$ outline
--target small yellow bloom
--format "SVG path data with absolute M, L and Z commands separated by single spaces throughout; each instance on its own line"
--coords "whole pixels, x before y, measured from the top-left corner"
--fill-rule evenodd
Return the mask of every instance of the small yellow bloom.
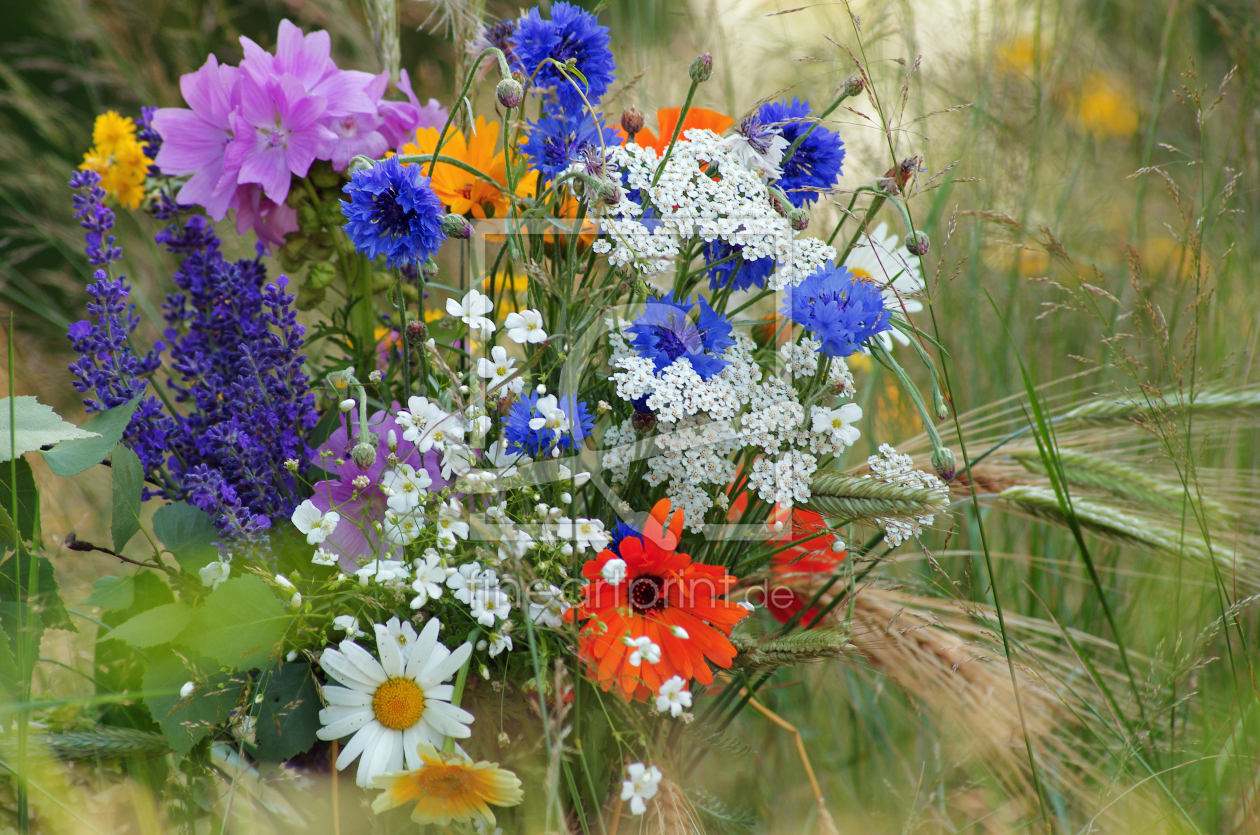
M 1004 73 L 1014 75 L 1031 75 L 1034 65 L 1034 41 L 1031 36 L 1025 35 L 998 47 L 995 51 L 997 69 Z
M 466 823 L 482 818 L 493 826 L 495 817 L 490 805 L 505 807 L 518 805 L 523 799 L 522 783 L 515 774 L 489 762 L 475 762 L 457 754 L 444 754 L 428 743 L 420 742 L 418 751 L 424 766 L 418 770 L 386 773 L 372 778 L 371 787 L 386 790 L 374 800 L 372 808 L 376 814 L 396 807 L 414 803 L 411 819 L 421 825 L 434 824 L 445 826 L 454 821 Z
M 115 111 L 109 111 L 97 117 L 93 131 L 93 142 L 97 149 L 107 155 L 113 154 L 121 147 L 125 145 L 135 145 L 136 125 L 131 118 L 122 116 Z
M 1083 86 L 1078 102 L 1076 116 L 1083 130 L 1101 138 L 1117 138 L 1130 136 L 1138 129 L 1138 115 L 1131 102 L 1131 96 L 1117 83 L 1106 75 L 1095 73 L 1090 75 Z
M 136 125 L 130 117 L 123 117 L 112 110 L 97 117 L 93 131 L 94 147 L 84 154 L 84 162 L 78 167 L 82 170 L 93 170 L 101 176 L 101 187 L 122 206 L 131 210 L 137 209 L 144 197 L 144 185 L 149 165 L 153 162 L 144 153 L 143 148 L 135 137 Z

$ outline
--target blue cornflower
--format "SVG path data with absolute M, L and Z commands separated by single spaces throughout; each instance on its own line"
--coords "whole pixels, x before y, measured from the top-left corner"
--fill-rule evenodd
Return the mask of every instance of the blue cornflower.
M 731 324 L 713 310 L 703 297 L 698 297 L 700 311 L 697 322 L 690 321 L 689 314 L 694 306 L 688 297 L 674 302 L 672 291 L 661 299 L 648 299 L 644 312 L 626 332 L 633 334 L 633 342 L 640 356 L 652 359 L 658 372 L 663 371 L 681 357 L 688 359 L 692 367 L 701 378 L 706 380 L 721 372 L 728 362 L 720 356 L 734 343 Z
M 820 192 L 830 190 L 840 175 L 845 152 L 839 135 L 818 125 L 782 166 L 782 176 L 774 184 L 784 190 L 792 204 L 801 209 L 816 200 Z M 791 103 L 771 101 L 760 108 L 759 113 L 761 124 L 778 126 L 789 146 L 800 136 L 810 131 L 816 123 L 809 119 L 810 105 L 808 100 L 799 100 L 794 97 Z
M 359 252 L 372 259 L 384 254 L 390 267 L 424 263 L 447 238 L 442 225 L 443 208 L 427 177 L 422 176 L 420 165 L 403 166 L 395 156 L 368 168 L 354 170 L 351 181 L 342 188 L 352 199 L 342 202 L 342 214 L 348 219 L 343 227 Z
M 522 146 L 522 151 L 529 159 L 530 168 L 539 172 L 543 178 L 553 180 L 561 174 L 573 163 L 585 159 L 581 149 L 587 146 L 600 146 L 602 137 L 604 147 L 610 147 L 618 144 L 615 129 L 604 124 L 602 113 L 594 118 L 586 112 L 569 114 L 553 111 L 534 122 L 530 123 L 526 142 Z
M 508 416 L 504 420 L 505 427 L 504 434 L 510 450 L 523 452 L 535 458 L 550 455 L 553 449 L 565 450 L 580 442 L 594 429 L 594 418 L 587 412 L 586 404 L 572 395 L 557 398 L 551 394 L 541 398 L 537 392 L 525 396 L 514 404 Z
M 605 548 L 620 557 L 620 545 L 623 540 L 629 537 L 642 538 L 641 532 L 632 526 L 620 520 L 618 520 L 613 530 L 611 531 L 612 535 L 610 542 Z
M 718 239 L 705 245 L 704 252 L 710 278 L 710 288 L 715 290 L 731 283 L 733 277 L 735 290 L 746 291 L 754 287 L 760 289 L 764 287 L 775 266 L 774 258 L 765 258 L 747 260 L 742 257 L 743 246 L 739 245 L 732 245 Z M 728 258 L 724 263 L 718 263 Z
M 516 32 L 512 37 L 512 58 L 517 67 L 530 77 L 537 88 L 554 88 L 559 106 L 570 113 L 586 109 L 575 85 L 582 86 L 582 81 L 572 74 L 567 81 L 554 65 L 545 60 L 551 58 L 562 64 L 574 58 L 576 68 L 585 78 L 588 85 L 581 90 L 592 107 L 596 106 L 614 79 L 615 62 L 609 44 L 609 28 L 599 25 L 593 14 L 562 0 L 552 4 L 551 20 L 544 20 L 536 6 L 521 18 Z
M 845 357 L 860 350 L 861 345 L 877 334 L 891 329 L 891 313 L 885 308 L 882 293 L 876 284 L 856 279 L 845 267 L 828 263 L 798 286 L 788 288 L 786 301 L 780 312 L 815 335 L 822 343 L 820 351 L 829 356 Z

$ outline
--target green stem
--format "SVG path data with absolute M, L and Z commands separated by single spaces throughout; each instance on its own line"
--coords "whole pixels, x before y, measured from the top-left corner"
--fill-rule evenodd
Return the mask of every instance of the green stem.
M 699 82 L 692 80 L 684 103 L 680 111 L 670 143 L 658 166 L 650 186 L 655 187 L 659 180 L 678 140 L 685 120 L 691 106 L 695 91 L 699 87 Z

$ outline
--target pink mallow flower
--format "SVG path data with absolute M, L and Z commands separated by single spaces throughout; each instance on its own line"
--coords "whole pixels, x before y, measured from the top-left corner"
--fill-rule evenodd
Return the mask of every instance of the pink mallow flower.
M 403 430 L 390 414 L 382 411 L 369 416 L 369 426 L 378 439 L 377 456 L 371 468 L 360 468 L 351 457 L 354 433 L 343 424 L 312 454 L 312 461 L 325 469 L 331 478 L 313 484 L 312 502 L 323 514 L 333 509 L 341 516 L 340 522 L 320 547 L 337 554 L 340 568 L 350 574 L 370 560 L 400 559 L 403 547 L 389 541 L 378 531 L 375 523 L 384 522 L 388 499 L 383 488 L 384 475 L 394 467 L 389 461 L 391 431 L 394 438 L 396 462 L 427 471 L 432 483 L 425 489 L 435 493 L 450 483 L 441 476 L 440 452 L 433 450 L 421 455 L 413 443 L 403 440 Z M 400 406 L 395 402 L 390 411 L 398 412 Z
M 407 71 L 402 69 L 396 88 L 407 97 L 408 102 L 387 101 L 382 98 L 378 105 L 378 112 L 382 120 L 379 130 L 386 140 L 389 148 L 397 149 L 413 140 L 417 128 L 431 128 L 441 129 L 448 119 L 449 112 L 435 99 L 429 99 L 428 103 L 422 106 L 414 92 Z
M 340 70 L 331 58 L 331 43 L 329 34 L 322 30 L 306 34 L 287 19 L 280 23 L 275 56 L 245 36 L 240 39 L 245 55 L 240 67 L 246 74 L 260 82 L 287 74 L 293 76 L 307 93 L 326 99 L 326 116 L 333 117 L 376 111 L 377 102 L 366 91 L 374 76 L 366 72 Z

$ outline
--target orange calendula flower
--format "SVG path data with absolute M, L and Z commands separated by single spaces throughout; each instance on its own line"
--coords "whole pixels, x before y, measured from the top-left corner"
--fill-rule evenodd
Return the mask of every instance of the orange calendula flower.
M 506 216 L 507 210 L 505 158 L 499 139 L 499 124 L 480 116 L 476 118 L 474 135 L 469 140 L 459 129 L 449 133 L 440 150 L 440 155 L 461 161 L 497 182 L 497 186 L 455 165 L 439 162 L 433 167 L 432 188 L 452 213 L 472 216 L 481 219 Z M 440 132 L 435 128 L 421 128 L 416 131 L 416 142 L 405 145 L 401 150 L 401 155 L 427 155 L 435 152 Z M 516 194 L 523 197 L 536 191 L 537 172 L 530 171 L 518 183 Z M 424 173 L 429 175 L 429 163 L 422 163 Z
M 672 505 L 666 498 L 654 506 L 641 537 L 629 536 L 585 564 L 581 573 L 590 582 L 583 588 L 584 600 L 576 610 L 577 619 L 586 619 L 580 635 L 580 651 L 593 676 L 606 691 L 615 685 L 624 698 L 650 699 L 657 695 L 663 683 L 676 676 L 710 685 L 714 680 L 708 662 L 728 669 L 737 652 L 728 639 L 732 627 L 749 613 L 744 607 L 721 598 L 737 580 L 721 567 L 692 562 L 690 555 L 676 552 L 684 514 L 678 510 L 669 526 L 664 526 Z
M 654 149 L 660 157 L 669 144 L 678 121 L 681 107 L 657 110 L 657 120 L 659 136 L 646 128 L 638 132 L 635 137 L 635 143 L 641 147 Z M 719 135 L 729 128 L 734 122 L 733 118 L 717 112 L 701 108 L 691 108 L 684 121 L 680 134 L 679 141 L 684 141 L 682 134 L 687 130 L 695 128 L 710 130 Z M 617 130 L 623 145 L 627 142 L 627 135 L 619 126 Z
M 123 207 L 133 210 L 138 207 L 144 196 L 144 183 L 151 160 L 145 156 L 143 148 L 136 138 L 136 125 L 131 118 L 110 111 L 97 117 L 93 132 L 94 147 L 85 153 L 83 163 L 79 166 L 79 170 L 93 170 L 101 176 L 101 187 Z
M 371 780 L 371 787 L 386 790 L 373 801 L 372 809 L 377 814 L 396 807 L 414 803 L 411 819 L 421 825 L 434 824 L 447 827 L 452 821 L 467 823 L 482 819 L 493 825 L 496 820 L 490 806 L 508 807 L 518 805 L 523 799 L 522 783 L 515 774 L 490 762 L 475 762 L 457 754 L 443 754 L 430 744 L 421 741 L 418 752 L 424 766 L 414 771 L 394 772 L 378 775 Z

